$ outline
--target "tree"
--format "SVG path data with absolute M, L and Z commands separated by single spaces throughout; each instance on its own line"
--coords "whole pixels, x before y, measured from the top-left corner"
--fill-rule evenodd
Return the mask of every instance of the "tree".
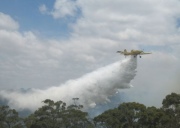
M 122 127 L 122 120 L 118 117 L 120 117 L 121 113 L 116 107 L 115 109 L 111 109 L 106 111 L 100 115 L 96 117 L 93 119 L 95 123 L 96 127 L 114 128 L 118 128 Z
M 81 112 L 83 111 L 79 110 L 82 106 L 83 105 L 77 106 L 78 105 L 73 105 L 66 107 L 66 103 L 62 102 L 64 101 L 60 101 L 54 102 L 53 100 L 47 99 L 44 101 L 42 101 L 46 104 L 40 108 L 32 114 L 27 118 L 25 120 L 26 126 L 29 128 L 57 128 L 61 127 L 64 128 L 77 128 L 75 127 L 82 128 L 88 128 L 92 127 L 92 124 L 88 121 L 87 116 L 88 114 L 85 112 Z
M 122 103 L 121 106 L 120 104 L 118 108 L 121 112 L 121 120 L 123 120 L 123 128 L 138 128 L 140 127 L 140 123 L 138 122 L 141 122 L 143 113 L 145 112 L 146 108 L 143 104 L 138 103 L 134 102 L 130 102 L 132 103 Z
M 143 114 L 141 121 L 138 123 L 141 123 L 142 126 L 146 128 L 146 127 L 151 128 L 166 128 L 167 124 L 169 121 L 169 119 L 163 109 L 160 109 L 153 106 L 154 107 L 148 107 L 144 113 Z
M 180 127 L 180 95 L 175 93 L 170 93 L 172 94 L 167 95 L 163 101 L 162 104 L 163 104 L 162 108 L 166 113 L 167 117 L 168 115 L 169 121 L 169 127 Z
M 18 111 L 17 113 L 15 109 L 10 109 L 9 106 L 0 106 L 0 127 L 3 128 L 19 128 L 23 127 L 23 123 L 21 118 L 18 116 Z
M 123 103 L 118 106 L 120 107 L 110 110 L 106 111 L 100 115 L 94 118 L 94 121 L 96 125 L 100 125 L 109 128 L 136 128 L 140 127 L 139 122 L 141 121 L 142 117 L 143 114 L 146 109 L 146 107 L 142 104 L 137 103 L 133 102 L 131 103 Z

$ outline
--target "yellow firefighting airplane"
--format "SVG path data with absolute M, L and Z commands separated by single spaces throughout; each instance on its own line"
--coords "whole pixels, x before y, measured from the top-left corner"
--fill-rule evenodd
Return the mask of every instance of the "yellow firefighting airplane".
M 125 57 L 129 55 L 136 57 L 137 57 L 138 54 L 141 59 L 141 55 L 150 54 L 152 53 L 145 53 L 144 51 L 140 50 L 131 50 L 129 53 L 125 48 L 124 51 L 117 51 L 117 53 L 123 54 Z

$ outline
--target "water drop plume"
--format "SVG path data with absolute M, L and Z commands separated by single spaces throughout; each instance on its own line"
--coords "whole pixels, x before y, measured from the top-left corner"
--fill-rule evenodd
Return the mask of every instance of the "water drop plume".
M 137 62 L 137 58 L 131 57 L 132 58 L 127 58 L 121 61 L 116 62 L 107 66 L 103 67 L 85 75 L 79 78 L 74 80 L 70 80 L 65 83 L 55 87 L 51 87 L 47 89 L 43 90 L 39 89 L 32 89 L 28 91 L 25 93 L 21 91 L 10 91 L 4 90 L 0 91 L 0 96 L 5 99 L 8 100 L 8 104 L 9 106 L 18 110 L 27 109 L 34 111 L 35 110 L 42 105 L 42 101 L 46 99 L 51 99 L 55 101 L 61 100 L 67 103 L 68 104 L 73 104 L 73 102 L 72 98 L 78 97 L 79 99 L 79 103 L 83 105 L 85 109 L 87 109 L 91 107 L 93 107 L 97 104 L 101 104 L 109 101 L 111 96 L 112 96 L 120 89 L 126 88 L 130 88 L 131 86 L 130 82 L 133 80 L 136 74 Z

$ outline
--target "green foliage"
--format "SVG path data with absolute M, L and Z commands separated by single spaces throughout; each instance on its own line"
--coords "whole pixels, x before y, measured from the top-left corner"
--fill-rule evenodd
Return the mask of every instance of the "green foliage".
M 149 107 L 147 108 L 146 109 L 146 110 L 143 114 L 141 121 L 142 126 L 148 126 L 148 128 L 165 128 L 167 124 L 166 123 L 168 122 L 168 118 L 163 110 L 164 109 L 159 109 L 155 107 Z
M 84 112 L 83 112 L 79 109 L 82 108 L 82 105 L 74 105 L 68 106 L 66 109 L 66 103 L 59 101 L 55 102 L 49 99 L 44 100 L 46 101 L 42 101 L 46 104 L 37 110 L 27 118 L 25 119 L 25 123 L 27 127 L 28 128 L 61 128 L 59 127 L 66 128 L 89 128 L 93 126 L 87 119 L 88 113 Z
M 96 127 L 101 127 L 114 128 L 118 128 L 122 127 L 122 123 L 120 122 L 124 121 L 119 118 L 121 115 L 120 111 L 116 108 L 115 109 L 111 109 L 106 111 L 102 114 L 94 118 L 94 120 Z
M 165 112 L 168 117 L 169 122 L 168 126 L 169 124 L 169 127 L 180 127 L 180 95 L 175 93 L 170 93 L 172 94 L 165 96 L 167 97 L 163 100 L 162 104 L 163 104 L 162 108 Z
M 124 128 L 139 127 L 140 121 L 144 111 L 145 111 L 146 107 L 142 104 L 137 103 L 133 102 L 131 103 L 123 103 L 117 108 L 110 110 L 109 110 L 98 116 L 94 118 L 95 123 L 98 125 L 100 124 L 100 125 L 104 126 L 104 125 L 108 127 L 109 128 Z
M 166 109 L 173 109 L 174 111 L 179 109 L 180 107 L 180 95 L 175 93 L 170 93 L 172 94 L 165 96 L 167 97 L 163 100 L 162 105 L 163 103 L 163 108 Z
M 0 106 L 0 128 L 19 128 L 23 127 L 22 123 L 22 119 L 20 117 L 19 119 L 18 112 L 17 113 L 15 109 L 10 109 L 9 106 Z
M 138 104 L 140 103 L 131 102 L 133 103 L 124 103 L 120 105 L 119 106 L 118 108 L 121 113 L 121 119 L 125 120 L 123 122 L 123 127 L 139 127 L 139 123 L 142 117 L 142 115 L 146 108 L 143 104 Z
M 162 103 L 163 104 L 162 108 L 151 107 L 147 107 L 147 109 L 143 104 L 135 103 L 136 102 L 128 103 L 124 103 L 120 104 L 118 108 L 113 109 L 105 111 L 105 112 L 98 116 L 94 118 L 94 121 L 96 125 L 96 127 L 105 128 L 179 128 L 180 126 L 180 95 L 175 93 L 171 93 L 171 94 L 166 96 Z
M 117 108 L 112 109 L 108 110 L 94 118 L 92 122 L 88 118 L 88 113 L 80 110 L 84 107 L 82 105 L 78 105 L 76 101 L 80 98 L 73 98 L 74 102 L 74 105 L 66 106 L 66 102 L 60 101 L 54 102 L 53 100 L 47 99 L 43 101 L 44 105 L 37 110 L 26 118 L 22 120 L 18 115 L 18 111 L 17 113 L 15 109 L 11 109 L 7 106 L 0 106 L 0 128 L 180 128 L 180 95 L 175 93 L 171 93 L 171 94 L 166 96 L 162 103 L 163 104 L 162 108 L 151 107 L 147 107 L 142 104 L 134 102 L 120 104 Z

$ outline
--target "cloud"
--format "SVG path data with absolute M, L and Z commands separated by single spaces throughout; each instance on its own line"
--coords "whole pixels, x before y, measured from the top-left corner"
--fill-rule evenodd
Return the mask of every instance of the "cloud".
M 43 5 L 39 6 L 39 10 L 42 14 L 46 14 L 48 10 L 47 9 L 46 5 L 45 4 L 41 4 Z
M 170 2 L 168 1 L 161 2 L 159 1 L 142 1 L 138 0 L 131 2 L 133 1 L 116 0 L 112 2 L 106 0 L 102 3 L 101 1 L 95 1 L 87 2 L 80 0 L 78 2 L 82 10 L 83 17 L 79 18 L 76 25 L 74 25 L 74 30 L 75 30 L 74 34 L 77 36 L 84 36 L 101 37 L 122 42 L 128 41 L 128 43 L 133 42 L 137 44 L 160 45 L 167 43 L 172 43 L 169 38 L 172 37 L 177 36 L 177 32 L 176 23 L 177 17 L 180 12 L 178 11 L 179 5 L 179 1 L 174 0 Z
M 3 29 L 13 30 L 17 30 L 19 28 L 19 24 L 8 15 L 4 14 L 5 13 L 0 12 L 0 30 Z
M 78 9 L 79 9 L 77 4 L 76 1 L 77 0 L 56 0 L 54 4 L 54 6 L 52 11 L 48 11 L 48 10 L 45 4 L 41 5 L 39 8 L 40 12 L 43 14 L 48 14 L 52 16 L 53 16 L 53 18 L 57 19 L 66 17 L 68 16 L 73 17 L 77 15 Z
M 54 5 L 54 9 L 52 13 L 53 17 L 56 18 L 60 18 L 66 16 L 75 16 L 75 15 L 77 11 L 77 5 L 75 0 L 60 0 L 62 1 L 58 0 L 57 0 Z
M 54 70 L 59 67 L 60 60 L 63 53 L 62 51 L 56 43 L 51 44 L 46 41 L 46 44 L 43 44 L 44 41 L 38 38 L 35 34 L 31 32 L 27 32 L 21 33 L 17 30 L 12 31 L 8 29 L 1 29 L 0 32 L 0 51 L 1 57 L 0 55 L 1 75 L 0 73 L 1 87 L 4 88 L 16 88 L 28 86 L 33 86 L 33 85 L 37 86 L 36 82 L 40 84 L 43 78 L 44 79 L 49 76 L 48 74 L 52 72 L 50 69 Z M 42 72 L 44 72 L 44 74 L 42 78 Z M 25 82 L 29 81 L 28 84 Z
M 78 38 L 84 38 L 89 39 L 93 38 L 97 40 L 102 38 L 103 39 L 112 40 L 124 45 L 126 44 L 122 42 L 128 42 L 132 48 L 142 44 L 151 45 L 159 45 L 172 44 L 178 40 L 179 40 L 179 30 L 177 27 L 178 16 L 180 12 L 178 8 L 179 8 L 178 0 L 159 2 L 161 1 L 145 1 L 137 0 L 132 2 L 123 0 L 116 0 L 112 2 L 106 0 L 102 3 L 101 1 L 93 1 L 89 2 L 81 0 L 74 1 L 69 0 L 69 1 L 56 0 L 53 9 L 52 13 L 54 17 L 59 18 L 68 15 L 74 16 L 76 12 L 77 7 L 81 9 L 82 15 L 77 19 L 75 24 L 69 24 L 73 29 L 72 36 Z M 63 7 L 68 11 L 63 12 Z
M 59 83 L 64 82 L 70 78 L 76 78 L 82 75 L 88 71 L 98 68 L 97 63 L 101 61 L 101 51 L 94 49 L 95 45 L 93 47 L 88 43 L 82 45 L 81 39 L 74 40 L 74 39 L 66 41 L 65 40 L 41 39 L 34 33 L 30 31 L 20 32 L 17 30 L 12 31 L 5 28 L 0 30 L 0 54 L 1 54 L 0 58 L 1 72 L 0 77 L 2 88 L 22 88 L 20 87 L 29 88 L 29 87 L 44 88 L 54 85 L 58 85 Z M 113 46 L 111 44 L 107 46 Z M 74 72 L 71 71 L 74 70 Z

